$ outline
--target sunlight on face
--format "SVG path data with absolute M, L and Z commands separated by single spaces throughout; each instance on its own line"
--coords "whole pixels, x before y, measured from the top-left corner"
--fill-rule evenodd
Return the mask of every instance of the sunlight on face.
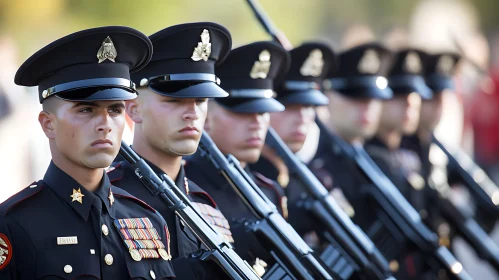
M 415 132 L 418 126 L 419 122 L 421 107 L 421 98 L 419 94 L 416 93 L 412 93 L 408 95 L 397 96 L 390 100 L 383 101 L 383 109 L 381 115 L 380 128 L 387 130 L 394 131 L 405 134 L 411 134 Z
M 421 110 L 420 127 L 425 130 L 432 131 L 434 130 L 440 121 L 442 116 L 444 91 L 439 93 L 434 93 L 434 97 L 430 100 L 424 100 L 422 103 Z
M 291 150 L 294 153 L 298 152 L 303 146 L 310 127 L 314 124 L 315 116 L 315 108 L 311 106 L 307 106 L 296 104 L 286 105 L 285 111 L 272 113 L 270 115 L 271 126 L 273 127 L 278 134 Z

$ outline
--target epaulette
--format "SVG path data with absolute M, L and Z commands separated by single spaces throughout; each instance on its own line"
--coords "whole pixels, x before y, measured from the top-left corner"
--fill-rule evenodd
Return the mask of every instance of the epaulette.
M 111 183 L 122 179 L 124 175 L 125 164 L 127 164 L 125 162 L 121 161 L 119 162 L 113 162 L 113 163 L 106 171 L 107 174 Z
M 217 208 L 218 207 L 216 203 L 211 196 L 200 187 L 192 181 L 188 180 L 189 190 L 189 194 L 200 196 L 202 196 L 208 200 L 212 205 L 209 205 L 215 208 Z
M 43 189 L 44 185 L 41 180 L 37 182 L 33 182 L 27 187 L 12 196 L 2 203 L 0 205 L 0 217 L 4 217 L 7 213 L 17 205 L 23 201 L 35 195 L 41 191 Z
M 114 196 L 128 199 L 132 200 L 136 202 L 145 208 L 155 213 L 157 212 L 155 209 L 143 201 L 135 197 L 129 193 L 122 189 L 117 187 L 112 186 L 112 191 Z

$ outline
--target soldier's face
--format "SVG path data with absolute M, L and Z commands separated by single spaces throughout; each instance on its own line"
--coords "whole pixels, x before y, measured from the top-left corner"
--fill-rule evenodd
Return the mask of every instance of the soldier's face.
M 425 130 L 434 130 L 440 121 L 442 116 L 443 104 L 443 99 L 444 91 L 439 93 L 434 93 L 434 97 L 430 100 L 425 100 L 422 102 L 421 111 L 420 127 Z
M 69 162 L 78 166 L 94 169 L 106 167 L 110 165 L 118 153 L 121 143 L 122 136 L 125 124 L 125 101 L 119 101 L 70 102 L 58 99 L 50 101 L 54 103 L 49 112 L 41 112 L 39 116 L 39 120 L 45 133 L 51 141 L 51 150 L 55 161 L 65 165 Z
M 380 128 L 385 130 L 394 131 L 405 134 L 411 134 L 415 132 L 418 126 L 421 108 L 421 98 L 419 94 L 415 93 L 412 93 L 408 95 L 397 96 L 392 99 L 383 101 L 383 107 L 380 120 Z
M 286 111 L 271 113 L 270 118 L 271 125 L 291 150 L 294 153 L 298 152 L 303 146 L 308 132 L 315 119 L 315 112 L 314 107 L 295 104 L 286 105 Z
M 214 103 L 210 103 L 210 109 L 205 129 L 221 151 L 225 154 L 232 154 L 240 161 L 244 163 L 255 163 L 259 158 L 264 144 L 267 131 L 270 124 L 270 118 L 269 113 L 238 113 L 232 112 Z
M 349 139 L 359 138 L 364 139 L 372 137 L 378 129 L 382 105 L 380 100 L 364 98 L 365 99 L 354 99 L 343 96 L 337 93 L 328 93 L 330 100 L 329 105 L 329 109 L 331 116 L 331 121 L 333 126 L 342 137 Z
M 140 137 L 138 138 L 151 148 L 157 152 L 177 156 L 181 156 L 193 154 L 197 150 L 207 113 L 207 98 L 176 98 L 163 96 L 155 93 L 149 90 L 141 90 L 138 99 L 127 102 L 127 112 L 132 119 L 136 124 L 135 131 Z

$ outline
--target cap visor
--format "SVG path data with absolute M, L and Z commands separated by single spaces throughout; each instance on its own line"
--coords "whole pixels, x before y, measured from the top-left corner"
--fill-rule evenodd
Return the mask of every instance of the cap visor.
M 432 91 L 434 92 L 438 92 L 446 90 L 446 89 L 453 90 L 455 89 L 454 83 L 452 79 L 446 78 L 441 78 L 443 79 L 439 79 L 429 80 L 428 79 L 427 84 Z
M 193 84 L 183 81 L 181 82 L 165 82 L 152 85 L 149 86 L 153 91 L 161 95 L 170 97 L 185 98 L 214 98 L 227 97 L 228 93 L 225 91 L 214 82 L 205 82 Z
M 342 91 L 337 91 L 341 94 L 355 99 L 360 98 L 358 99 L 367 98 L 385 100 L 391 99 L 393 96 L 393 91 L 389 88 L 387 87 L 383 89 L 382 89 L 378 87 L 375 86 L 371 87 L 365 87 L 347 88 L 340 90 Z
M 323 106 L 329 104 L 329 100 L 321 91 L 312 89 L 305 91 L 298 91 L 289 93 L 281 97 L 276 98 L 278 101 L 284 104 L 297 104 L 311 106 Z
M 73 90 L 55 94 L 57 96 L 62 99 L 72 101 L 87 101 L 110 100 L 129 100 L 134 99 L 138 96 L 135 92 L 127 90 L 120 88 L 109 88 L 96 87 L 92 88 L 88 88 Z
M 394 91 L 394 95 L 402 95 L 414 93 L 414 92 L 419 94 L 423 100 L 428 100 L 432 99 L 433 95 L 432 90 L 425 84 L 418 83 L 413 83 L 415 84 L 409 84 L 405 86 L 394 87 L 390 88 Z
M 234 112 L 241 113 L 254 113 L 281 112 L 285 110 L 285 107 L 281 103 L 276 100 L 272 98 L 229 98 L 217 100 L 217 104 L 218 103 L 227 109 Z M 237 99 L 236 103 L 233 101 Z

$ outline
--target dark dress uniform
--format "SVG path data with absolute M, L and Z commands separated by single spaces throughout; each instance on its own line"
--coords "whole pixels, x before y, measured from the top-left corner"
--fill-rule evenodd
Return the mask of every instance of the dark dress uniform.
M 261 113 L 283 111 L 285 107 L 273 98 L 273 81 L 283 76 L 289 68 L 289 53 L 276 43 L 263 41 L 250 44 L 234 49 L 222 64 L 216 68 L 216 72 L 221 81 L 221 87 L 229 93 L 229 97 L 214 99 L 218 104 L 231 111 L 238 113 Z M 253 214 L 232 188 L 227 181 L 211 163 L 197 153 L 187 158 L 186 171 L 187 177 L 202 187 L 214 200 L 223 214 L 227 217 L 235 241 L 234 246 L 237 253 L 251 264 L 257 258 L 264 260 L 269 267 L 274 263 L 267 249 L 258 241 L 254 235 L 248 233 L 247 227 L 256 221 Z M 247 170 L 254 181 L 275 205 L 282 211 L 283 190 L 276 183 L 259 174 Z
M 126 192 L 111 185 L 107 175 L 103 172 L 99 188 L 92 194 L 52 162 L 43 179 L 26 188 L 0 205 L 0 245 L 2 252 L 0 259 L 0 279 L 172 279 L 175 275 L 170 261 L 168 228 L 165 221 L 153 208 Z M 123 27 L 102 27 L 77 32 L 57 40 L 30 57 L 18 70 L 14 81 L 19 85 L 32 86 L 39 85 L 39 96 L 41 104 L 48 98 L 61 98 L 65 100 L 87 102 L 102 100 L 128 100 L 136 97 L 134 86 L 130 80 L 129 71 L 134 71 L 146 65 L 152 53 L 152 45 L 147 37 L 134 29 Z
M 227 93 L 219 87 L 217 78 L 215 74 L 215 66 L 221 63 L 229 53 L 231 46 L 231 37 L 229 31 L 224 27 L 218 24 L 209 22 L 199 22 L 172 26 L 159 31 L 149 37 L 154 47 L 154 53 L 150 63 L 139 71 L 132 74 L 132 80 L 142 87 L 146 87 L 160 95 L 178 98 L 208 98 L 227 97 Z M 165 203 L 160 197 L 152 194 L 137 177 L 132 167 L 125 161 L 117 159 L 109 173 L 114 184 L 152 205 L 165 219 L 170 226 L 171 247 L 174 266 L 177 276 L 182 279 L 223 279 L 228 277 L 215 263 L 209 261 L 203 261 L 193 256 L 199 253 L 201 249 L 206 249 L 189 228 Z M 176 180 L 176 185 L 193 203 L 194 208 L 217 230 L 226 241 L 233 242 L 229 224 L 209 195 L 198 186 L 185 177 L 184 167 L 180 165 L 180 170 Z M 159 175 L 164 173 L 160 168 L 149 162 L 152 169 Z

